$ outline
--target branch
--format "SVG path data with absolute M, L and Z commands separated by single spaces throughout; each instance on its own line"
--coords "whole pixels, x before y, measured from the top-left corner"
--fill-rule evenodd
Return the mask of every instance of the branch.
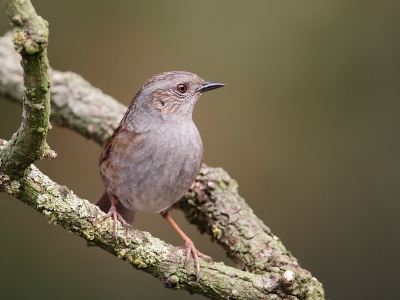
M 203 164 L 201 171 L 195 182 L 184 198 L 180 200 L 179 204 L 189 222 L 196 225 L 202 232 L 206 232 L 226 250 L 227 254 L 237 265 L 241 269 L 254 273 L 273 270 L 280 270 L 281 274 L 286 270 L 291 270 L 298 274 L 302 273 L 312 278 L 309 272 L 300 268 L 295 258 L 286 249 L 278 237 L 274 235 L 271 231 L 253 212 L 242 197 L 238 193 L 238 183 L 230 177 L 227 172 L 220 168 L 212 168 Z
M 237 299 L 261 299 L 270 293 L 283 295 L 292 290 L 296 281 L 286 283 L 278 272 L 271 272 L 260 275 L 253 274 L 228 267 L 221 263 L 214 263 L 201 260 L 201 281 L 196 285 L 194 265 L 189 262 L 186 270 L 182 251 L 152 236 L 148 233 L 133 229 L 126 233 L 121 225 L 117 242 L 112 238 L 113 228 L 110 219 L 102 223 L 98 222 L 105 215 L 100 209 L 86 200 L 80 199 L 64 186 L 60 186 L 39 171 L 35 166 L 31 165 L 24 176 L 16 180 L 10 180 L 0 172 L 0 191 L 16 197 L 43 214 L 52 222 L 60 225 L 69 231 L 73 232 L 88 241 L 88 246 L 98 246 L 129 263 L 134 267 L 149 273 L 163 281 L 166 287 L 174 289 L 183 289 L 215 299 L 226 299 L 231 296 Z
M 15 48 L 22 56 L 21 64 L 24 71 L 24 91 L 23 102 L 22 124 L 5 148 L 2 154 L 2 167 L 5 173 L 11 175 L 21 175 L 30 164 L 41 157 L 54 155 L 47 146 L 46 141 L 47 132 L 50 128 L 49 118 L 50 114 L 50 95 L 49 90 L 50 86 L 49 67 L 47 56 L 48 23 L 37 15 L 33 7 L 29 1 L 16 1 L 8 0 L 6 3 L 7 13 L 14 26 L 14 42 Z
M 31 166 L 27 176 L 12 180 L 0 169 L 0 191 L 13 195 L 45 214 L 53 221 L 87 239 L 91 245 L 97 245 L 161 279 L 167 287 L 178 289 L 184 288 L 214 298 L 224 298 L 231 297 L 242 299 L 264 298 L 268 295 L 275 295 L 287 299 L 304 299 L 308 298 L 323 299 L 324 292 L 320 283 L 307 271 L 299 267 L 295 258 L 288 252 L 280 241 L 254 214 L 251 209 L 237 193 L 237 184 L 225 171 L 204 166 L 193 187 L 180 202 L 180 206 L 188 219 L 210 235 L 225 248 L 228 254 L 242 269 L 264 275 L 256 275 L 223 266 L 219 264 L 207 264 L 202 260 L 202 279 L 198 285 L 186 278 L 186 273 L 182 267 L 178 268 L 176 262 L 180 258 L 176 254 L 177 250 L 147 234 L 137 231 L 131 232 L 132 246 L 128 236 L 121 233 L 118 245 L 111 239 L 110 226 L 103 225 L 99 229 L 92 222 L 103 215 L 97 208 L 86 201 L 76 197 L 64 187 L 59 186 Z M 51 119 L 55 124 L 68 127 L 100 144 L 104 143 L 106 139 L 117 125 L 126 108 L 88 83 L 78 75 L 69 72 L 65 73 L 51 71 L 52 86 L 51 90 L 52 112 Z M 22 72 L 18 64 L 18 58 L 10 48 L 10 35 L 0 38 L 0 65 L 6 66 L 0 70 L 0 94 L 11 100 L 19 101 L 22 91 Z M 9 148 L 8 144 L 2 148 Z

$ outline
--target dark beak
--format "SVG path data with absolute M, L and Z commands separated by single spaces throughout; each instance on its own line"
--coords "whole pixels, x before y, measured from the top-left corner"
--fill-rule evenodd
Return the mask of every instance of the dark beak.
M 208 82 L 204 82 L 201 87 L 197 89 L 197 92 L 204 93 L 204 92 L 219 88 L 224 86 L 226 85 L 222 83 Z

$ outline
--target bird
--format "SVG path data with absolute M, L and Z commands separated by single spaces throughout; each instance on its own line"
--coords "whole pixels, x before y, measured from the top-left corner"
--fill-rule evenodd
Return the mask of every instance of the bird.
M 160 213 L 163 218 L 170 223 L 184 241 L 183 248 L 186 252 L 185 265 L 193 257 L 196 269 L 196 283 L 200 278 L 200 270 L 199 257 L 211 260 L 211 257 L 198 251 L 192 241 L 180 228 L 173 219 L 171 215 L 171 208 L 189 189 L 199 172 L 203 161 L 203 146 L 199 131 L 193 121 L 192 115 L 194 107 L 197 101 L 205 92 L 226 86 L 217 82 L 208 82 L 193 73 L 182 71 L 170 71 L 158 74 L 150 78 L 141 86 L 114 132 L 109 139 L 100 155 L 98 162 L 101 177 L 104 183 L 106 190 L 96 203 L 106 214 L 103 219 L 112 218 L 114 222 L 113 236 L 116 240 L 118 233 L 118 219 L 125 226 L 132 221 L 135 212 L 152 213 Z

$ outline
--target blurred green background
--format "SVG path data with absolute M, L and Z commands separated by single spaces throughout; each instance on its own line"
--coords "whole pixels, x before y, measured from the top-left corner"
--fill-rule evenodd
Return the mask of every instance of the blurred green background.
M 328 299 L 398 299 L 399 258 L 400 166 L 400 1 L 344 1 L 121 1 L 33 0 L 36 11 L 50 23 L 49 60 L 54 69 L 77 73 L 127 106 L 143 82 L 154 74 L 169 70 L 184 70 L 196 73 L 207 80 L 225 82 L 227 87 L 203 96 L 195 108 L 194 119 L 203 137 L 206 164 L 225 168 L 239 183 L 241 194 L 258 215 L 284 243 L 302 265 L 323 283 Z M 87 248 L 83 240 L 57 226 L 50 225 L 45 217 L 13 198 L 0 194 L 0 291 L 3 299 L 203 299 L 201 296 L 167 290 L 159 281 L 97 248 Z M 58 183 L 66 185 L 78 195 L 94 201 L 103 189 L 96 165 L 101 147 L 68 130 L 54 127 L 49 136 L 49 144 L 59 154 L 56 160 L 37 162 L 40 169 Z M 138 214 L 134 226 L 176 245 L 183 244 L 178 236 L 159 215 Z M 21 108 L 0 98 L 0 138 L 9 139 L 21 121 Z M 228 262 L 223 251 L 188 224 L 178 210 L 173 214 L 201 251 L 212 256 L 215 260 Z M 0 6 L 0 35 L 11 29 L 4 6 Z

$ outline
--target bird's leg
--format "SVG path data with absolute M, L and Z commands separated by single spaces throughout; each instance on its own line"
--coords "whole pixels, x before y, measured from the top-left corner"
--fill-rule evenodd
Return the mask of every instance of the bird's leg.
M 196 282 L 198 282 L 200 278 L 200 269 L 199 256 L 208 260 L 212 260 L 212 258 L 211 257 L 200 252 L 195 248 L 194 244 L 191 240 L 180 228 L 177 224 L 172 218 L 170 209 L 168 209 L 168 210 L 162 213 L 161 214 L 164 219 L 167 220 L 178 233 L 181 236 L 185 243 L 183 247 L 186 251 L 186 254 L 185 265 L 187 264 L 192 253 L 195 262 L 196 270 Z
M 117 239 L 118 235 L 118 220 L 123 224 L 127 231 L 129 225 L 124 219 L 118 212 L 116 206 L 117 201 L 118 201 L 117 197 L 113 195 L 110 198 L 111 205 L 109 210 L 107 214 L 105 215 L 101 221 L 102 222 L 111 217 L 113 218 L 114 225 L 113 236 L 114 239 Z

